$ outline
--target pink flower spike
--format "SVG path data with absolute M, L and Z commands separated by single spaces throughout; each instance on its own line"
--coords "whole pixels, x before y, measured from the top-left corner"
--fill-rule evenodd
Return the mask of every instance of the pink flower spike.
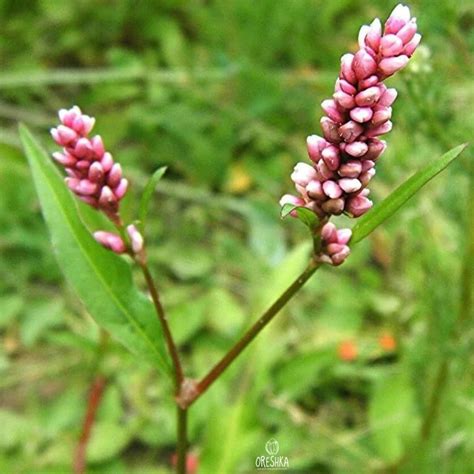
M 341 177 L 352 178 L 357 178 L 361 172 L 363 168 L 363 163 L 366 163 L 358 160 L 350 160 L 340 166 L 338 173 Z
M 355 104 L 354 97 L 351 95 L 341 90 L 342 91 L 335 92 L 333 95 L 334 100 L 342 107 L 346 109 L 351 109 Z
M 102 182 L 103 179 L 105 174 L 102 165 L 98 162 L 93 162 L 90 167 L 88 174 L 88 178 L 91 182 L 98 183 Z
M 361 135 L 364 129 L 360 124 L 351 120 L 340 127 L 338 131 L 339 133 L 346 143 L 350 143 L 354 141 L 357 137 Z
M 391 121 L 387 121 L 382 124 L 377 126 L 376 127 L 369 130 L 365 133 L 368 138 L 372 138 L 390 132 L 392 128 L 392 123 Z
M 342 123 L 344 119 L 342 114 L 341 113 L 337 108 L 336 104 L 334 100 L 324 100 L 321 104 L 322 107 L 325 112 L 330 119 L 336 122 L 341 123 Z
M 122 172 L 121 165 L 118 163 L 114 163 L 108 174 L 107 181 L 107 185 L 112 189 L 119 185 L 121 178 L 122 180 Z
M 307 185 L 305 190 L 308 195 L 310 198 L 320 200 L 325 198 L 325 195 L 323 191 L 321 182 L 317 180 L 312 180 Z
M 390 119 L 392 115 L 392 108 L 390 107 L 385 107 L 379 110 L 378 110 L 373 114 L 371 122 L 372 126 L 376 126 L 380 125 Z
M 374 86 L 366 89 L 357 94 L 355 98 L 355 103 L 360 107 L 370 106 L 376 103 L 380 98 L 382 94 L 380 87 Z
M 366 37 L 370 30 L 370 26 L 368 25 L 363 25 L 360 29 L 358 37 L 358 40 L 359 48 L 362 48 L 361 49 L 365 47 Z
M 338 132 L 338 125 L 333 121 L 327 117 L 322 117 L 320 121 L 322 130 L 323 130 L 324 136 L 325 139 L 332 143 L 340 143 L 341 139 Z
M 117 235 L 110 232 L 102 231 L 97 231 L 93 233 L 93 235 L 96 241 L 104 247 L 118 254 L 122 254 L 126 251 L 126 247 L 121 237 Z
M 114 161 L 111 154 L 109 152 L 105 152 L 101 160 L 100 161 L 105 173 L 108 173 L 111 169 L 114 163 Z
M 75 165 L 77 160 L 73 157 L 67 153 L 55 152 L 52 156 L 58 163 L 65 167 L 71 167 Z
M 98 158 L 102 158 L 105 152 L 103 141 L 100 135 L 95 135 L 91 140 L 92 149 L 97 156 Z
M 340 165 L 340 157 L 338 148 L 334 145 L 330 145 L 324 149 L 321 153 L 322 158 L 329 170 L 334 171 L 338 169 Z

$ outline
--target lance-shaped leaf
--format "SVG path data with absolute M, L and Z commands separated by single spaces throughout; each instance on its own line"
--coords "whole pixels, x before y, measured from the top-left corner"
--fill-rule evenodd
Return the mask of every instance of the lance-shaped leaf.
M 143 192 L 140 203 L 139 214 L 139 218 L 142 231 L 145 229 L 145 224 L 148 213 L 150 202 L 158 182 L 162 178 L 166 171 L 167 167 L 165 166 L 156 170 L 150 178 Z
M 429 164 L 414 174 L 381 202 L 375 205 L 372 209 L 359 219 L 357 223 L 352 230 L 351 244 L 359 242 L 390 217 L 409 199 L 428 182 L 443 170 L 462 153 L 468 144 L 464 144 L 456 147 L 444 154 L 441 158 L 434 162 Z
M 292 205 L 294 204 L 287 203 L 282 207 L 280 215 L 282 219 L 291 214 L 294 211 L 298 220 L 299 220 L 304 224 L 312 231 L 319 221 L 318 218 L 314 212 L 307 208 L 302 206 Z
M 130 266 L 125 260 L 112 252 L 104 249 L 95 241 L 80 219 L 76 203 L 71 192 L 67 188 L 51 160 L 26 128 L 21 125 L 20 135 L 31 169 L 44 216 L 50 232 L 53 246 L 59 263 L 66 277 L 98 324 L 107 330 L 110 334 L 138 356 L 146 359 L 170 376 L 170 370 L 161 329 L 151 302 L 133 286 Z

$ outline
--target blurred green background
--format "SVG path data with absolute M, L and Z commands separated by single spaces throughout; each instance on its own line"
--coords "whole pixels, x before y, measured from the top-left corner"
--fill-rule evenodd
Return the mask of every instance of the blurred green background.
M 133 218 L 138 198 L 149 175 L 162 164 L 170 167 L 154 199 L 148 234 L 151 261 L 191 376 L 201 376 L 292 278 L 308 255 L 306 231 L 297 221 L 279 221 L 278 197 L 292 189 L 289 174 L 295 162 L 306 159 L 305 136 L 319 132 L 320 102 L 332 93 L 341 54 L 355 50 L 358 28 L 377 16 L 385 20 L 396 2 L 355 0 L 296 0 L 28 1 L 0 0 L 0 337 L 0 473 L 69 472 L 84 413 L 87 394 L 98 365 L 108 381 L 88 453 L 90 473 L 168 473 L 175 442 L 173 405 L 158 374 L 111 341 L 102 360 L 98 361 L 99 330 L 63 279 L 55 260 L 17 134 L 18 121 L 27 123 L 51 151 L 55 149 L 47 131 L 57 122 L 56 109 L 77 104 L 97 119 L 96 129 L 134 184 L 125 204 L 127 217 Z M 255 457 L 264 455 L 268 438 L 278 439 L 281 455 L 288 456 L 292 473 L 386 472 L 447 473 L 474 472 L 474 398 L 472 300 L 472 228 L 469 254 L 469 215 L 472 211 L 472 150 L 467 149 L 462 158 L 428 186 L 398 214 L 356 248 L 342 268 L 321 270 L 259 339 L 191 411 L 191 444 L 203 474 L 255 472 Z M 388 82 L 400 91 L 394 107 L 394 131 L 387 136 L 389 145 L 372 183 L 372 196 L 377 203 L 415 170 L 459 143 L 471 140 L 474 118 L 474 2 L 467 0 L 414 0 L 409 3 L 423 36 L 422 45 L 408 69 Z

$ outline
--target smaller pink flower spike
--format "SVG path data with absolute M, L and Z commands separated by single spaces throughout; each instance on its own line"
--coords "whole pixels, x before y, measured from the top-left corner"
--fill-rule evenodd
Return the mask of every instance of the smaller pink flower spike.
M 104 247 L 118 254 L 122 254 L 126 252 L 126 246 L 121 237 L 113 233 L 104 231 L 97 231 L 93 233 L 93 235 L 96 241 Z
M 98 134 L 90 139 L 89 135 L 95 123 L 95 119 L 82 113 L 79 107 L 74 106 L 70 109 L 61 109 L 58 114 L 61 122 L 59 126 L 51 130 L 51 134 L 58 145 L 63 146 L 63 153 L 57 152 L 53 154 L 54 160 L 64 167 L 69 176 L 66 180 L 69 188 L 84 202 L 104 212 L 115 223 L 121 222 L 118 214 L 120 201 L 126 193 L 128 186 L 128 181 L 122 177 L 122 170 L 119 164 L 114 162 L 111 154 L 105 151 L 102 139 Z
M 323 263 L 327 263 L 336 266 L 341 265 L 350 253 L 350 247 L 347 245 L 352 235 L 352 231 L 349 229 L 341 229 L 337 230 L 335 225 L 329 221 L 323 227 L 321 231 L 321 252 L 317 259 Z

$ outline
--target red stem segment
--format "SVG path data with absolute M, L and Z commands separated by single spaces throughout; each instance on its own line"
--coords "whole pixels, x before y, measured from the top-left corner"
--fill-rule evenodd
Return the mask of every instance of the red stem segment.
M 86 467 L 86 452 L 88 443 L 94 423 L 97 410 L 101 400 L 106 384 L 106 378 L 102 375 L 97 375 L 91 386 L 87 406 L 86 415 L 84 419 L 82 431 L 76 451 L 75 455 L 73 468 L 75 474 L 84 474 Z
M 300 289 L 319 267 L 320 263 L 312 259 L 303 272 L 267 310 L 245 334 L 209 372 L 206 376 L 197 383 L 196 391 L 193 397 L 187 401 L 187 406 L 191 405 L 194 401 L 202 395 L 209 387 L 227 368 L 253 340 L 273 318 Z

